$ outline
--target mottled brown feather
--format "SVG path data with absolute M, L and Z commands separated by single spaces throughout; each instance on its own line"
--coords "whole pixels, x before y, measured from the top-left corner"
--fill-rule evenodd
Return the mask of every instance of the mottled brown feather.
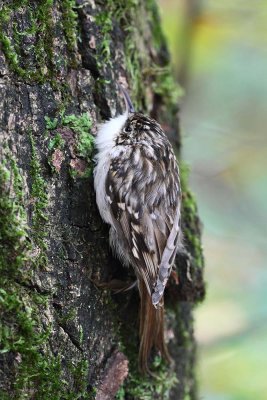
M 138 275 L 143 277 L 151 296 L 159 277 L 159 268 L 169 235 L 171 231 L 175 217 L 180 208 L 180 198 L 181 198 L 178 169 L 171 145 L 158 123 L 140 114 L 135 114 L 127 120 L 125 128 L 116 140 L 117 148 L 121 146 L 121 151 L 116 151 L 116 156 L 112 157 L 109 171 L 106 182 L 106 190 L 111 202 L 111 209 L 118 235 L 126 238 L 128 252 L 130 256 L 129 262 L 134 266 Z M 168 275 L 172 272 L 170 266 Z M 180 235 L 178 229 L 176 236 Z M 174 251 L 176 252 L 177 244 Z
M 115 136 L 109 151 L 105 150 L 104 142 L 99 139 L 99 145 L 106 157 L 106 162 L 98 156 L 99 162 L 95 176 L 101 179 L 101 171 L 105 171 L 106 175 L 104 183 L 105 189 L 99 188 L 95 178 L 95 186 L 97 190 L 97 197 L 103 219 L 111 225 L 110 234 L 110 242 L 115 252 L 125 265 L 132 265 L 136 273 L 141 301 L 140 308 L 140 341 L 139 360 L 141 371 L 148 372 L 148 358 L 153 345 L 166 359 L 170 359 L 164 340 L 164 306 L 163 293 L 171 271 L 177 249 L 181 243 L 180 214 L 181 195 L 178 168 L 172 147 L 160 126 L 156 121 L 137 112 L 129 115 L 121 129 Z M 105 193 L 104 202 L 101 194 Z

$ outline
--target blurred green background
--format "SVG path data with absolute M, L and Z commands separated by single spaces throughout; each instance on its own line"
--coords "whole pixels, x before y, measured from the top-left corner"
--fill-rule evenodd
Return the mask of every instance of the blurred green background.
M 171 50 L 174 70 L 181 84 L 185 89 L 185 95 L 181 101 L 181 121 L 183 137 L 183 157 L 191 166 L 191 186 L 197 197 L 200 215 L 204 225 L 203 242 L 206 261 L 205 277 L 207 284 L 207 296 L 205 302 L 195 310 L 196 334 L 199 345 L 198 375 L 201 400 L 267 400 L 267 191 L 267 1 L 225 0 L 160 0 L 160 6 L 164 30 Z

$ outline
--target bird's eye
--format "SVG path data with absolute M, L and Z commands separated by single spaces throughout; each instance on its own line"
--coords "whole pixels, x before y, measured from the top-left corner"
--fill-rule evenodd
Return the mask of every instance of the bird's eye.
M 124 128 L 124 132 L 126 133 L 130 133 L 131 132 L 131 128 L 130 125 L 128 125 Z

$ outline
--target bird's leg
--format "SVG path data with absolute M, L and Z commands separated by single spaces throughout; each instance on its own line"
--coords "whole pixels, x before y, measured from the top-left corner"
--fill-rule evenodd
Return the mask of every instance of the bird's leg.
M 113 279 L 108 282 L 100 282 L 96 280 L 91 279 L 92 283 L 97 287 L 101 289 L 109 289 L 113 291 L 117 294 L 118 293 L 124 292 L 130 290 L 136 286 L 137 282 L 137 280 L 136 280 L 133 282 L 126 282 L 121 280 L 115 279 Z

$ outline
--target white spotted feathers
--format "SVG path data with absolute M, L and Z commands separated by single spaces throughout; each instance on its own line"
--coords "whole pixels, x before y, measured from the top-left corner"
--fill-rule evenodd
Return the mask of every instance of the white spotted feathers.
M 181 193 L 178 168 L 172 147 L 161 127 L 156 121 L 140 113 L 128 112 L 120 116 L 112 119 L 101 126 L 96 139 L 96 145 L 97 151 L 94 183 L 95 187 L 97 204 L 101 215 L 104 221 L 111 225 L 110 236 L 110 244 L 125 265 L 132 265 L 138 278 L 144 281 L 152 302 L 156 307 L 161 301 L 167 281 L 171 272 L 177 250 L 181 244 L 180 212 L 181 202 Z

